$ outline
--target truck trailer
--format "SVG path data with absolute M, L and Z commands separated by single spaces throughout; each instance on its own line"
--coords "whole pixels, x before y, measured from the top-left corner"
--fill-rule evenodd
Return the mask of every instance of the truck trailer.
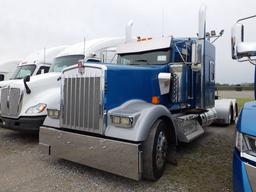
M 49 73 L 34 76 L 24 83 L 24 80 L 18 80 L 12 83 L 6 88 L 1 90 L 2 95 L 1 102 L 3 108 L 0 115 L 0 126 L 9 129 L 20 131 L 31 131 L 38 132 L 47 114 L 47 106 L 53 104 L 58 110 L 60 105 L 60 82 L 61 71 L 66 67 L 77 64 L 79 60 L 84 59 L 89 62 L 115 62 L 116 50 L 116 46 L 124 42 L 124 38 L 114 37 L 116 38 L 101 38 L 79 43 L 69 46 L 55 54 L 51 65 L 47 72 Z M 13 91 L 18 91 L 19 97 L 15 96 Z M 9 104 L 10 108 L 7 107 Z
M 76 66 L 68 67 L 62 71 L 61 80 L 61 90 L 60 111 L 53 106 L 49 105 L 46 119 L 40 128 L 39 137 L 40 150 L 44 153 L 58 158 L 62 158 L 122 176 L 136 180 L 144 179 L 156 180 L 162 176 L 167 161 L 175 163 L 175 154 L 176 146 L 181 142 L 189 143 L 202 135 L 205 131 L 204 127 L 210 125 L 216 118 L 216 112 L 214 108 L 215 96 L 215 48 L 206 35 L 205 7 L 201 7 L 199 17 L 199 33 L 197 37 L 178 38 L 171 36 L 159 38 L 138 38 L 136 42 L 130 38 L 128 31 L 126 39 L 131 40 L 117 47 L 118 56 L 116 65 L 83 62 Z
M 244 104 L 237 121 L 236 127 L 235 140 L 235 145 L 233 153 L 233 190 L 236 192 L 251 192 L 256 191 L 256 126 L 255 128 L 256 122 L 255 118 L 256 116 L 256 101 L 252 101 Z M 231 40 L 232 50 L 232 58 L 241 62 L 249 62 L 254 65 L 256 65 L 256 41 L 251 41 L 245 40 L 245 24 L 250 25 L 251 23 L 247 20 L 255 19 L 256 15 L 244 18 L 238 20 L 232 29 L 232 36 Z M 254 84 L 256 85 L 256 67 L 255 70 L 255 80 Z M 256 86 L 255 88 L 255 94 L 256 92 Z M 256 99 L 256 93 L 255 96 Z

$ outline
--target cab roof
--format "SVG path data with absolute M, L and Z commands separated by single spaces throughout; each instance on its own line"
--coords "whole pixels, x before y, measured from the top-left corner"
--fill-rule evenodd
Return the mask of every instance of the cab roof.
M 120 44 L 124 43 L 125 39 L 122 37 L 116 37 L 114 38 L 101 38 L 85 41 L 87 42 L 81 42 L 73 45 L 67 48 L 57 55 L 56 57 L 61 57 L 71 55 L 82 55 L 86 54 L 86 57 L 90 57 L 90 55 L 102 49 L 109 47 L 116 47 Z
M 132 41 L 128 43 L 125 43 L 117 47 L 117 53 L 119 54 L 132 53 L 143 52 L 147 51 L 154 50 L 162 49 L 170 47 L 171 43 L 172 37 L 164 37 L 160 38 L 155 38 L 157 39 L 151 38 L 146 38 L 135 41 Z
M 19 65 L 37 64 L 52 64 L 54 59 L 60 52 L 66 48 L 68 47 L 66 46 L 60 46 L 56 47 L 45 49 L 40 50 L 33 53 L 29 55 L 23 60 L 21 61 Z

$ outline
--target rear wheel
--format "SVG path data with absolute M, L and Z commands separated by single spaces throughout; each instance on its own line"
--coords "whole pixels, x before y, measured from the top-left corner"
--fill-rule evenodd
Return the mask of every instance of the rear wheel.
M 234 115 L 233 109 L 231 106 L 229 112 L 228 116 L 228 120 L 227 125 L 228 125 L 232 124 L 234 120 L 233 121 L 234 117 L 233 119 L 234 116 L 233 113 Z
M 164 170 L 167 159 L 168 149 L 167 128 L 167 127 L 166 123 L 162 120 L 160 119 L 155 122 L 150 131 L 148 138 L 143 143 L 143 178 L 149 180 L 155 180 L 159 179 L 162 175 Z

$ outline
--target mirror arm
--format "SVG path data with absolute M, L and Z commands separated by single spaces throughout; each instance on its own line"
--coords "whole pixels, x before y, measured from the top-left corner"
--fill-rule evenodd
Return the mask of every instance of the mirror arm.
M 28 87 L 27 82 L 30 81 L 30 77 L 28 76 L 24 78 L 23 81 L 26 91 L 27 94 L 30 94 L 31 93 L 31 89 Z
M 256 65 L 256 60 L 254 59 L 250 59 L 252 58 L 248 57 L 248 60 L 251 64 Z
M 251 16 L 247 17 L 246 17 L 238 20 L 237 23 L 238 23 L 245 20 L 249 19 L 254 18 L 256 17 L 256 15 Z
M 213 44 L 216 40 L 217 40 L 222 36 L 217 36 L 211 43 Z

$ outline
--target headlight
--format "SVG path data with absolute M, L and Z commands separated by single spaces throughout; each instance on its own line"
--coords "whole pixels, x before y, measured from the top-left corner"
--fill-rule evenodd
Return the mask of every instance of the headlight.
M 47 109 L 47 114 L 50 118 L 59 119 L 59 110 L 53 109 Z
M 254 137 L 247 135 L 241 133 L 237 131 L 236 134 L 236 147 L 240 152 L 241 157 L 243 157 L 252 161 L 256 161 L 256 137 Z
M 43 103 L 40 103 L 27 109 L 26 112 L 28 114 L 36 114 L 41 113 L 45 111 L 47 105 Z
M 133 126 L 133 117 L 129 117 L 121 116 L 112 115 L 110 116 L 111 120 L 112 124 L 113 124 L 120 127 L 128 127 L 128 128 Z

